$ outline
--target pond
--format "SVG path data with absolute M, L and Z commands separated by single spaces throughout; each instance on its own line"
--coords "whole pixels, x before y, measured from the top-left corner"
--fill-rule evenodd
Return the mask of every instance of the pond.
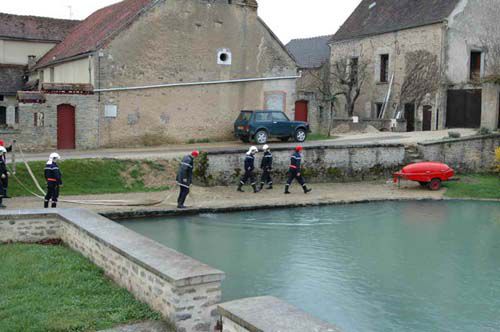
M 391 202 L 292 209 L 272 210 L 126 221 L 123 225 L 163 244 L 226 272 L 227 277 L 223 284 L 223 301 L 254 296 L 273 295 L 335 325 L 347 332 L 381 331 L 500 331 L 500 203 L 447 201 L 443 202 Z

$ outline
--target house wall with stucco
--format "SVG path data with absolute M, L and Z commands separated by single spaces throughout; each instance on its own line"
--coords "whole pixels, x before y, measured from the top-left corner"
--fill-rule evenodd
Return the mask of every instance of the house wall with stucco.
M 136 20 L 133 24 L 118 35 L 100 52 L 101 57 L 96 61 L 97 88 L 132 87 L 170 83 L 202 82 L 254 78 L 296 76 L 296 65 L 282 45 L 258 17 L 256 7 L 224 2 L 184 1 L 178 0 L 160 3 Z M 101 134 L 101 146 L 118 146 L 122 144 L 147 144 L 157 142 L 182 142 L 199 139 L 219 140 L 231 138 L 234 121 L 242 109 L 275 109 L 280 108 L 293 118 L 295 98 L 295 80 L 280 80 L 150 89 L 100 93 Z M 222 49 L 231 55 L 231 64 L 218 64 L 218 55 Z M 106 105 L 118 106 L 116 117 L 104 117 Z
M 405 78 L 405 57 L 407 53 L 422 50 L 428 51 L 437 57 L 438 65 L 442 69 L 443 59 L 443 53 L 444 32 L 442 23 L 425 26 L 356 39 L 335 42 L 331 42 L 331 56 L 330 60 L 333 71 L 333 64 L 340 59 L 358 57 L 359 61 L 367 63 L 367 72 L 365 81 L 362 87 L 360 96 L 355 105 L 354 114 L 362 118 L 376 118 L 376 103 L 383 103 L 389 90 L 391 78 L 394 74 L 391 96 L 386 111 L 385 118 L 394 118 L 399 110 L 404 107 L 400 103 L 401 87 Z M 427 96 L 423 106 L 432 106 L 432 117 L 433 129 L 436 129 L 436 114 L 443 111 L 439 108 L 442 98 L 441 92 L 439 91 L 431 95 Z M 381 54 L 389 54 L 388 83 L 380 83 L 380 58 Z M 422 130 L 422 107 L 416 111 L 415 122 L 416 130 Z M 339 111 L 338 116 L 347 116 L 344 99 L 340 97 L 337 104 Z

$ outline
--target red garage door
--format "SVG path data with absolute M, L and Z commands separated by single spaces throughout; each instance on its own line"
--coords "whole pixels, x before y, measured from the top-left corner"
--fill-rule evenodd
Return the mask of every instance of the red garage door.
M 72 105 L 64 104 L 57 107 L 57 145 L 58 149 L 75 149 L 75 109 Z
M 300 121 L 307 122 L 308 120 L 308 102 L 306 101 L 297 101 L 295 104 L 295 121 Z

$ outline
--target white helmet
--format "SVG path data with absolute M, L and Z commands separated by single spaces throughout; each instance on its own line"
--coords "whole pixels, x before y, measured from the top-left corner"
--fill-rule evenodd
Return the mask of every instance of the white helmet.
M 252 146 L 249 151 L 251 153 L 256 153 L 258 152 L 258 148 L 256 146 Z
M 5 147 L 1 146 L 0 147 L 0 154 L 4 154 L 8 152 L 7 151 Z
M 268 146 L 267 144 L 262 147 L 262 148 L 264 151 L 268 151 L 270 149 L 269 144 Z
M 61 158 L 59 154 L 57 153 L 52 153 L 51 155 L 50 153 L 49 159 L 52 160 L 60 160 Z

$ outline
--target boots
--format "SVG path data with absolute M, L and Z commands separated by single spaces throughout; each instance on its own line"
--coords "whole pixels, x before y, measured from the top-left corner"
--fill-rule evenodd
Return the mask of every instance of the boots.
M 253 184 L 252 186 L 254 193 L 257 193 L 261 190 L 258 189 L 256 184 Z
M 285 190 L 284 194 L 291 194 L 289 190 L 289 185 L 287 185 L 285 186 Z
M 57 208 L 57 203 L 56 202 L 52 202 L 51 207 L 52 208 Z
M 242 188 L 243 185 L 240 183 L 238 186 L 237 191 L 240 192 L 244 192 L 244 190 Z
M 306 194 L 312 191 L 312 189 L 308 189 L 307 186 L 304 185 L 303 188 L 304 194 Z
M 47 201 L 44 201 L 44 208 L 48 208 L 49 206 L 49 201 L 45 200 Z
M 259 191 L 262 191 L 264 187 L 264 183 L 261 183 L 260 186 Z

